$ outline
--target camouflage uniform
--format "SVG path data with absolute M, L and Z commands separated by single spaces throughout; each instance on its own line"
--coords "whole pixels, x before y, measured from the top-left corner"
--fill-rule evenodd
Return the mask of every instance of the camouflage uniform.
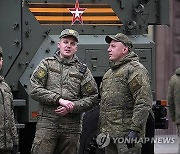
M 168 92 L 167 99 L 168 100 L 169 110 L 170 116 L 173 122 L 175 122 L 175 123 L 177 127 L 178 135 L 180 138 L 180 111 L 179 113 L 180 107 L 180 66 L 175 72 L 175 73 L 171 78 L 169 82 Z M 180 149 L 179 152 L 180 154 Z
M 35 100 L 39 102 L 39 109 L 38 120 L 36 128 L 36 133 L 34 141 L 32 148 L 32 153 L 37 154 L 51 154 L 55 153 L 68 154 L 76 154 L 78 150 L 80 134 L 82 129 L 82 116 L 81 114 L 91 108 L 97 101 L 98 92 L 96 83 L 88 67 L 84 72 L 81 72 L 82 68 L 82 62 L 81 64 L 75 54 L 72 60 L 63 59 L 59 57 L 59 53 L 57 53 L 52 57 L 46 58 L 42 60 L 35 70 L 31 77 L 30 81 L 31 85 L 31 97 Z M 75 105 L 74 113 L 69 113 L 64 116 L 60 116 L 56 114 L 54 110 L 57 108 L 57 103 L 60 98 L 72 101 Z
M 139 132 L 141 137 L 144 137 L 145 133 L 145 127 L 148 116 L 150 111 L 151 111 L 152 97 L 148 73 L 144 66 L 139 62 L 138 57 L 132 50 L 120 61 L 116 62 L 110 62 L 110 68 L 105 74 L 102 80 L 100 91 L 101 92 L 100 115 L 100 132 L 105 134 L 109 134 L 110 138 L 116 137 L 121 138 L 127 137 L 130 130 Z M 140 153 L 141 144 L 136 144 L 135 147 L 128 149 L 126 143 L 114 144 L 112 139 L 110 143 L 105 149 L 106 153 L 130 154 L 135 153 Z M 124 39 L 120 36 L 127 45 L 131 48 L 131 44 L 127 44 L 129 40 Z M 111 151 L 108 150 L 111 149 Z
M 17 130 L 15 124 L 13 108 L 13 103 L 12 105 L 13 99 L 13 98 L 10 87 L 7 84 L 2 76 L 0 76 L 0 153 L 3 154 L 8 154 L 12 150 L 14 145 L 18 145 L 18 137 Z M 0 54 L 2 54 L 2 50 L 0 48 Z

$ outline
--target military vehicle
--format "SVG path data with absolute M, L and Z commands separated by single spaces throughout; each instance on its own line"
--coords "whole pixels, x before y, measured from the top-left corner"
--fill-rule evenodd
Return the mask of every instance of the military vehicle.
M 102 77 L 109 66 L 108 60 L 107 45 L 104 39 L 106 35 L 113 35 L 119 32 L 121 32 L 129 36 L 133 43 L 135 52 L 139 55 L 141 61 L 148 70 L 150 75 L 152 91 L 155 95 L 155 42 L 148 35 L 148 25 L 167 25 L 169 22 L 169 1 L 167 0 L 78 0 L 0 0 L 0 46 L 2 46 L 4 53 L 4 66 L 2 72 L 5 79 L 10 86 L 14 97 L 15 115 L 20 138 L 19 152 L 27 154 L 29 152 L 34 136 L 38 107 L 38 103 L 31 99 L 29 95 L 29 79 L 34 69 L 41 60 L 46 57 L 52 56 L 57 49 L 57 44 L 60 32 L 64 29 L 69 28 L 77 30 L 80 34 L 79 49 L 77 53 L 81 61 L 87 65 L 91 71 L 98 85 L 100 84 Z M 90 144 L 96 133 L 98 117 L 98 107 L 96 107 L 84 114 L 83 132 L 81 140 L 81 144 L 80 153 L 93 153 L 93 146 Z M 167 129 L 167 120 L 165 114 L 156 114 L 156 128 Z M 155 103 L 154 108 L 154 112 L 159 113 L 164 106 Z

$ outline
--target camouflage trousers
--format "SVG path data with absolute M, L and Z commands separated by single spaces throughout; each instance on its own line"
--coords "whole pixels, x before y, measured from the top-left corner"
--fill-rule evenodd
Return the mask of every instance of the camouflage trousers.
M 80 134 L 72 133 L 64 133 L 55 131 L 51 129 L 38 129 L 40 130 L 36 130 L 36 132 L 33 144 L 31 150 L 31 154 L 78 154 Z
M 142 145 L 140 144 L 136 144 L 135 147 L 128 149 L 126 144 L 124 143 L 113 143 L 112 140 L 106 148 L 105 146 L 105 154 L 141 154 L 141 149 Z
M 177 134 L 179 138 L 179 147 L 178 154 L 180 154 L 180 125 L 176 125 L 177 129 Z

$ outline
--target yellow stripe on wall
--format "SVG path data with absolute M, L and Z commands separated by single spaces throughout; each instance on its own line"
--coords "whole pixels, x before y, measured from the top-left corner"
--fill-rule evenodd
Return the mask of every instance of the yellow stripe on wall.
M 119 18 L 116 16 L 83 16 L 82 19 L 83 17 L 83 21 L 119 21 Z M 38 21 L 70 21 L 72 20 L 72 16 L 35 16 Z
M 39 13 L 43 12 L 44 14 L 44 12 L 51 13 L 69 13 L 71 12 L 67 9 L 69 8 L 29 8 L 32 13 Z M 110 8 L 89 8 L 85 10 L 84 13 L 114 13 L 114 11 Z

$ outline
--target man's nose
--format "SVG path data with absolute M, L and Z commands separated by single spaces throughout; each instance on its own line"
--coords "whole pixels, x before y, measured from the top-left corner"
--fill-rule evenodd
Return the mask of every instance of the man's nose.
M 70 47 L 71 45 L 71 43 L 67 43 L 67 46 Z
M 109 52 L 111 52 L 110 46 L 107 50 Z

